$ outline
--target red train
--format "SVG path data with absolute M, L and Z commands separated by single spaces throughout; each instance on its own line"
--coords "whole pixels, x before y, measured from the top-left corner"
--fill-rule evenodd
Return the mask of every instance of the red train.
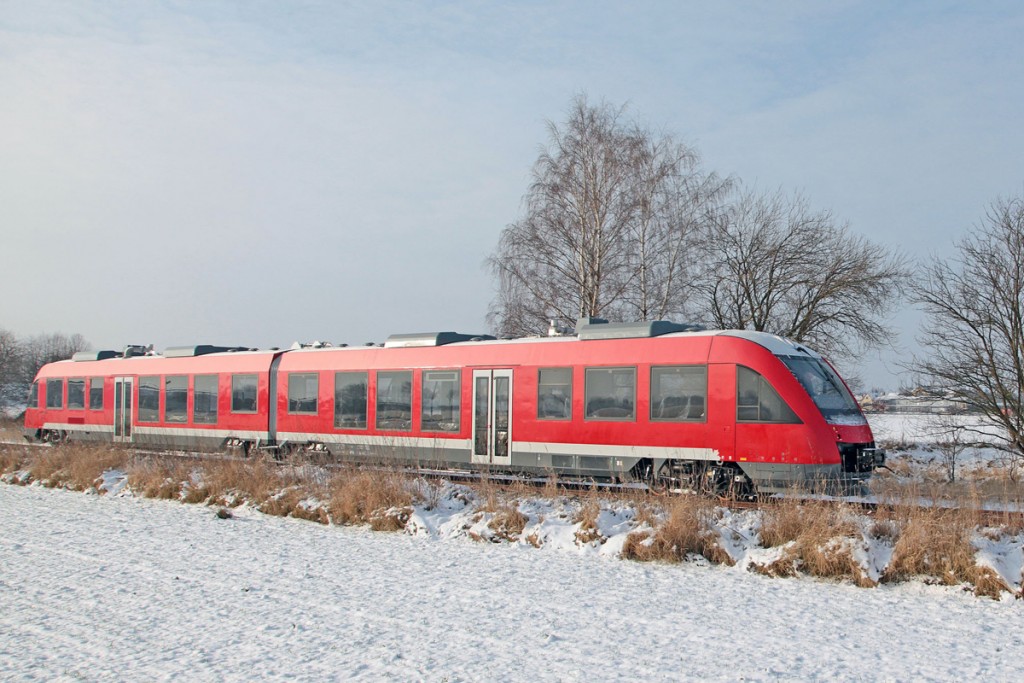
M 277 455 L 299 449 L 350 459 L 393 460 L 441 468 L 486 469 L 647 484 L 651 486 L 742 493 L 782 491 L 801 483 L 824 481 L 851 487 L 863 482 L 885 461 L 855 400 L 831 366 L 813 351 L 773 335 L 745 331 L 705 331 L 662 321 L 631 324 L 580 321 L 575 335 L 507 340 L 450 333 L 393 336 L 383 345 L 260 351 L 207 346 L 169 348 L 162 356 L 92 351 L 41 368 L 33 385 L 25 418 L 25 437 L 41 441 L 92 440 L 209 451 L 234 446 L 250 453 L 264 448 Z

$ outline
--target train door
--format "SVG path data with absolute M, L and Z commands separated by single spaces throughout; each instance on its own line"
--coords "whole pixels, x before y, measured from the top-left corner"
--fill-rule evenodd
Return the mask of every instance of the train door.
M 717 452 L 720 459 L 730 460 L 734 458 L 736 447 L 736 366 L 731 364 L 719 364 L 713 363 L 708 365 L 708 424 L 707 437 L 708 447 Z
M 114 425 L 113 438 L 114 442 L 128 443 L 132 442 L 132 412 L 133 390 L 133 379 L 129 377 L 115 377 L 114 382 Z
M 472 463 L 504 465 L 511 465 L 512 386 L 512 369 L 507 369 L 473 370 L 473 442 Z

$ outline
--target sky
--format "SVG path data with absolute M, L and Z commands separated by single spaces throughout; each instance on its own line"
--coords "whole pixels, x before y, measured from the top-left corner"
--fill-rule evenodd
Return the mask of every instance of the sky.
M 505 226 L 519 218 L 533 163 L 547 137 L 546 121 L 562 121 L 575 95 L 627 105 L 629 114 L 656 130 L 668 131 L 700 151 L 705 168 L 767 190 L 801 191 L 813 207 L 830 210 L 853 231 L 917 259 L 953 255 L 951 244 L 976 226 L 993 199 L 1024 194 L 1024 7 L 1018 3 L 726 2 L 191 2 L 0 0 L 0 267 L 3 271 L 0 326 L 23 336 L 45 332 L 81 333 L 97 348 L 122 348 L 125 344 L 286 346 L 297 340 L 360 344 L 398 333 L 450 330 L 481 333 L 496 284 L 484 265 Z M 921 317 L 908 303 L 893 318 L 893 348 L 842 364 L 866 385 L 894 388 L 903 381 L 898 360 L 910 358 Z

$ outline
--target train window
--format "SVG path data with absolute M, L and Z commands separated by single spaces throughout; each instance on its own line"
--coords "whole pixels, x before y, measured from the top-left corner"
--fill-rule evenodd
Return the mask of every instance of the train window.
M 288 378 L 288 413 L 293 414 L 318 414 L 318 373 L 289 373 Z
M 196 375 L 193 381 L 194 386 L 193 393 L 193 422 L 200 424 L 216 424 L 218 412 L 219 375 Z
M 412 400 L 412 371 L 377 372 L 376 429 L 407 431 L 411 430 Z
M 635 416 L 636 368 L 587 368 L 585 372 L 585 389 L 586 419 L 607 420 L 634 420 Z
M 159 398 L 161 383 L 160 377 L 156 376 L 149 376 L 147 377 L 139 377 L 138 402 L 138 420 L 141 422 L 159 422 Z
M 422 389 L 422 430 L 433 432 L 458 432 L 460 427 L 460 404 L 461 392 L 460 371 L 455 370 L 447 371 L 424 371 Z
M 95 377 L 90 378 L 89 389 L 89 410 L 102 410 L 104 401 L 103 399 L 104 381 L 103 377 Z
M 257 412 L 258 405 L 257 400 L 257 376 L 254 374 L 246 374 L 244 375 L 232 375 L 232 397 L 231 410 L 235 413 L 253 413 Z
M 335 414 L 334 423 L 336 428 L 347 429 L 365 429 L 367 425 L 367 396 L 368 372 L 337 372 L 335 376 L 335 405 L 334 410 Z
M 704 421 L 706 417 L 707 389 L 707 368 L 703 366 L 657 366 L 651 368 L 651 386 L 650 419 L 654 421 Z
M 39 382 L 33 382 L 31 386 L 28 398 L 28 408 L 38 408 L 39 404 Z
M 164 422 L 182 423 L 187 422 L 187 406 L 188 376 L 169 376 L 165 378 Z
M 795 424 L 801 421 L 763 376 L 749 368 L 737 366 L 737 421 L 742 422 L 780 423 Z
M 67 382 L 67 397 L 68 409 L 77 409 L 84 410 L 85 406 L 85 382 L 84 378 L 69 378 Z
M 52 409 L 59 409 L 63 408 L 64 379 L 50 379 L 46 381 L 46 407 Z
M 564 420 L 571 419 L 572 395 L 572 368 L 539 368 L 538 373 L 538 398 L 537 413 L 538 419 Z
M 866 422 L 856 401 L 840 378 L 830 366 L 821 360 L 808 357 L 782 356 L 780 357 L 808 393 L 827 421 L 834 424 L 862 424 Z

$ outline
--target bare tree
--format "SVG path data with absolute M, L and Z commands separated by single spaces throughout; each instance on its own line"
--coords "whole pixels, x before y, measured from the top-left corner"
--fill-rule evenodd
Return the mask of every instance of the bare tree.
M 0 408 L 16 400 L 17 389 L 21 383 L 22 347 L 16 335 L 8 330 L 0 328 Z
M 955 482 L 958 463 L 964 452 L 971 448 L 976 448 L 982 446 L 970 437 L 970 423 L 966 421 L 962 415 L 956 415 L 948 413 L 941 413 L 933 417 L 931 431 L 936 438 L 935 445 L 941 456 L 948 483 Z
M 22 343 L 22 378 L 25 383 L 31 382 L 41 367 L 48 363 L 71 358 L 75 352 L 89 349 L 91 344 L 80 334 L 67 335 L 60 333 L 37 335 L 29 338 Z
M 713 215 L 707 224 L 704 269 L 694 284 L 700 293 L 699 308 L 704 312 L 710 325 L 726 329 L 745 329 L 769 332 L 805 343 L 828 355 L 844 356 L 863 346 L 875 346 L 885 342 L 889 333 L 884 320 L 899 300 L 909 279 L 909 268 L 901 256 L 860 236 L 851 234 L 846 224 L 838 224 L 829 211 L 812 211 L 803 197 L 741 191 L 737 199 Z
M 688 317 L 690 297 L 690 283 L 694 275 L 695 252 L 700 248 L 701 227 L 718 202 L 732 186 L 733 180 L 700 170 L 700 160 L 696 151 L 678 143 L 668 136 L 657 138 L 644 134 L 644 140 L 634 160 L 635 194 L 637 198 L 637 213 L 629 228 L 625 247 L 629 256 L 629 280 L 617 309 L 623 320 L 650 320 Z
M 986 425 L 999 427 L 999 447 L 1024 459 L 1024 198 L 995 201 L 973 233 L 957 243 L 957 256 L 950 260 L 932 259 L 914 288 L 914 297 L 927 314 L 927 321 L 919 340 L 930 355 L 915 362 L 916 369 L 976 408 L 983 414 L 983 424 L 975 430 L 982 434 Z
M 551 318 L 566 324 L 578 317 L 599 315 L 629 319 L 662 317 L 680 309 L 685 253 L 694 223 L 703 213 L 701 203 L 726 183 L 700 171 L 697 153 L 667 136 L 658 136 L 624 119 L 624 110 L 605 103 L 592 106 L 583 95 L 575 99 L 563 127 L 549 122 L 549 141 L 533 167 L 533 182 L 524 198 L 525 214 L 503 230 L 496 252 L 487 261 L 498 280 L 499 293 L 488 314 L 492 327 L 503 333 L 524 334 L 543 331 Z

